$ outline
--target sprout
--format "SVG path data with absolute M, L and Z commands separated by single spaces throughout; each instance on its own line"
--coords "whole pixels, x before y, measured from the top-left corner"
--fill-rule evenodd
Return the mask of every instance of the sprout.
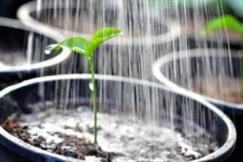
M 92 83 L 91 88 L 93 109 L 94 119 L 94 143 L 97 144 L 97 106 L 95 76 L 94 66 L 94 62 L 93 58 L 95 50 L 108 40 L 120 35 L 121 35 L 121 31 L 120 29 L 108 27 L 109 28 L 103 28 L 96 31 L 92 37 L 90 41 L 86 38 L 81 36 L 76 36 L 70 37 L 65 40 L 64 41 L 57 44 L 51 45 L 46 48 L 45 53 L 48 54 L 58 51 L 61 48 L 69 48 L 73 53 L 81 55 L 86 57 L 88 61 L 89 67 L 90 70 Z
M 227 28 L 232 30 L 242 35 L 240 36 L 243 36 L 243 24 L 237 19 L 233 16 L 229 15 L 225 15 L 220 17 L 219 17 L 209 22 L 205 27 L 203 31 L 204 36 L 205 35 L 208 35 L 208 33 L 219 29 L 225 29 Z
M 220 29 L 229 29 L 234 31 L 240 34 L 241 38 L 241 47 L 243 50 L 243 23 L 242 23 L 237 19 L 233 16 L 229 15 L 226 15 L 219 17 L 211 21 L 207 24 L 202 32 L 203 35 L 207 35 L 211 32 Z M 241 98 L 243 98 L 243 59 L 241 56 L 240 59 L 240 69 L 241 87 Z

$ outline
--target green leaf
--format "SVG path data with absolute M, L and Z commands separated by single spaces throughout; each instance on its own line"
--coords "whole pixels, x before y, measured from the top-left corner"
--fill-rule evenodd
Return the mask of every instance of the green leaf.
M 99 39 L 97 39 L 93 40 L 88 46 L 87 51 L 88 56 L 90 56 L 91 57 L 94 52 L 104 41 L 103 41 Z
M 91 41 L 88 46 L 87 51 L 88 55 L 92 55 L 97 48 L 106 41 L 120 35 L 121 34 L 121 30 L 117 28 L 113 28 L 109 27 L 110 28 L 103 28 L 98 30 L 93 36 Z
M 72 50 L 73 52 L 81 55 L 86 55 L 86 51 L 82 49 L 77 47 L 73 47 Z
M 226 29 L 226 28 L 234 31 L 238 33 L 243 34 L 243 24 L 233 16 L 229 15 L 225 15 L 225 16 L 220 17 L 213 20 L 209 22 L 206 26 L 203 31 L 203 34 L 207 35 L 210 32 L 220 29 Z
M 49 55 L 50 54 L 53 52 L 55 52 L 61 50 L 62 46 L 59 44 L 53 44 L 48 46 L 47 46 L 45 50 L 45 54 Z
M 77 36 L 73 37 L 71 37 L 67 39 L 60 43 L 60 44 L 69 48 L 74 52 L 80 54 L 86 54 L 86 51 L 89 43 L 87 39 L 83 37 Z
M 92 40 L 96 40 L 99 39 L 105 41 L 106 41 L 121 34 L 121 30 L 117 28 L 108 27 L 106 28 L 102 28 L 96 31 L 96 32 L 93 36 Z

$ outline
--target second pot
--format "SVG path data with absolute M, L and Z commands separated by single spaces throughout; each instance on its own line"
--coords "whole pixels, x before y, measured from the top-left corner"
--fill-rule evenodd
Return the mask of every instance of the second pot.
M 236 50 L 216 49 L 190 49 L 192 50 L 179 51 L 176 53 L 166 55 L 155 62 L 153 66 L 153 73 L 156 79 L 172 89 L 180 90 L 185 94 L 201 97 L 205 99 L 220 108 L 231 117 L 234 122 L 236 126 L 239 137 L 243 136 L 242 126 L 243 118 L 243 106 L 241 82 L 240 72 L 242 64 L 241 59 L 242 59 L 241 52 Z M 237 150 L 243 150 L 243 138 L 238 138 L 237 143 Z

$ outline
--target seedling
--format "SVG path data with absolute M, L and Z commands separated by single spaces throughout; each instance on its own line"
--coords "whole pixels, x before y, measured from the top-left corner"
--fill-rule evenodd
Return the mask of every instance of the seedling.
M 44 53 L 48 54 L 52 53 L 54 51 L 58 51 L 62 48 L 69 48 L 74 54 L 78 54 L 86 57 L 87 60 L 89 65 L 89 69 L 91 74 L 92 88 L 91 86 L 92 99 L 92 103 L 94 119 L 94 143 L 97 144 L 97 132 L 98 134 L 97 125 L 97 108 L 96 89 L 95 76 L 95 72 L 94 67 L 95 69 L 94 60 L 94 54 L 95 50 L 108 40 L 120 35 L 121 34 L 121 30 L 120 29 L 108 27 L 109 28 L 104 28 L 100 29 L 95 32 L 90 40 L 84 37 L 80 36 L 76 36 L 70 37 L 65 40 L 64 41 L 57 44 L 51 45 L 46 48 L 46 52 Z
M 219 29 L 225 29 L 227 28 L 236 32 L 240 34 L 243 40 L 243 23 L 242 23 L 237 19 L 233 16 L 229 15 L 225 15 L 223 16 L 222 16 L 211 21 L 206 25 L 203 31 L 203 34 L 208 35 L 208 33 Z M 241 43 L 243 43 L 242 41 Z
M 220 29 L 225 29 L 227 28 L 236 32 L 240 34 L 241 38 L 241 47 L 243 51 L 243 23 L 242 23 L 237 19 L 233 16 L 229 15 L 224 15 L 209 22 L 205 27 L 203 31 L 203 34 L 206 35 L 211 32 Z M 240 68 L 241 86 L 241 96 L 243 99 L 243 60 L 241 57 L 240 60 Z

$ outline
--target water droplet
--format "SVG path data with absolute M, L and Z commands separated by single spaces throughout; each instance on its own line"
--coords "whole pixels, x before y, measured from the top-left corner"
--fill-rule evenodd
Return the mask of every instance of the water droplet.
M 46 56 L 47 55 L 51 54 L 51 50 L 47 49 L 45 51 Z
M 54 44 L 53 45 L 49 45 L 47 48 L 46 46 L 45 53 L 47 55 L 51 54 L 53 50 L 56 50 L 54 49 L 58 46 Z
M 52 45 L 48 46 L 45 50 L 45 54 L 47 55 L 51 54 L 52 50 L 54 47 L 55 46 Z
M 91 81 L 89 84 L 89 88 L 92 92 L 93 90 L 93 85 Z

